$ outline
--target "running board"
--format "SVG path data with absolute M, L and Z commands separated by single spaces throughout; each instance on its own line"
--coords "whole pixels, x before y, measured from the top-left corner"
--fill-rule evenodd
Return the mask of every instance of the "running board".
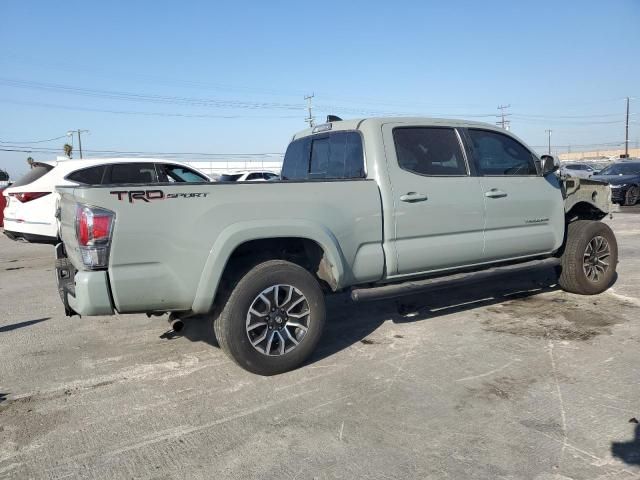
M 560 258 L 551 257 L 541 260 L 535 260 L 513 264 L 503 265 L 475 271 L 451 274 L 444 276 L 435 277 L 419 280 L 410 280 L 405 282 L 365 288 L 351 288 L 351 297 L 352 301 L 364 301 L 377 300 L 413 294 L 427 290 L 445 287 L 453 287 L 466 282 L 476 282 L 491 278 L 497 274 L 520 272 L 528 270 L 554 267 L 560 264 Z

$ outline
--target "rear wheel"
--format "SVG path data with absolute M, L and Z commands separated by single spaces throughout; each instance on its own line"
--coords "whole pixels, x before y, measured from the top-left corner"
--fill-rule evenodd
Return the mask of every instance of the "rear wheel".
M 612 284 L 615 277 L 618 257 L 617 241 L 613 232 L 606 224 L 597 221 L 579 220 L 568 225 L 566 246 L 561 258 L 561 270 L 558 281 L 560 286 L 566 291 L 577 294 L 590 295 L 598 294 L 604 291 Z
M 636 204 L 640 195 L 640 188 L 637 186 L 631 186 L 627 191 L 625 195 L 624 205 L 627 206 L 632 206 Z
M 214 328 L 217 340 L 223 350 L 240 366 L 251 372 L 263 375 L 273 375 L 291 370 L 301 365 L 315 349 L 323 330 L 325 317 L 324 295 L 317 280 L 305 269 L 293 263 L 281 260 L 270 260 L 255 266 L 242 277 L 230 293 L 219 316 L 214 321 Z

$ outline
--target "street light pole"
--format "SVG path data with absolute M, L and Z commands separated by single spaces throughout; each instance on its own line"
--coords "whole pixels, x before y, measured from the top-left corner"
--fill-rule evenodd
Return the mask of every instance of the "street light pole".
M 625 158 L 628 158 L 629 132 L 629 109 L 630 97 L 626 97 L 626 112 L 625 133 Z

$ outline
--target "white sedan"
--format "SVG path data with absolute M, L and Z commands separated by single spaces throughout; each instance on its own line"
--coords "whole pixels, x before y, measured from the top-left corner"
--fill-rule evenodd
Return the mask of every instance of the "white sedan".
M 2 192 L 6 202 L 4 213 L 4 234 L 12 239 L 36 243 L 56 244 L 59 240 L 55 215 L 56 203 L 55 186 L 76 185 L 137 184 L 148 184 L 170 182 L 210 182 L 209 177 L 193 168 L 177 162 L 155 159 L 125 158 L 127 159 L 101 159 L 67 160 L 34 163 L 28 173 Z
M 572 162 L 562 163 L 561 172 L 563 175 L 582 178 L 590 178 L 595 172 L 594 168 L 590 165 L 586 163 Z
M 239 182 L 250 181 L 255 182 L 270 181 L 279 178 L 279 175 L 270 171 L 239 171 L 227 174 L 223 174 L 216 180 L 223 182 Z

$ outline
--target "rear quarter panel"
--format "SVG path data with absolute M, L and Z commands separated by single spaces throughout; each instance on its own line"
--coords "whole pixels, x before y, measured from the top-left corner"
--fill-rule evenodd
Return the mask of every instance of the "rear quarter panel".
M 222 270 L 230 253 L 240 244 L 253 239 L 298 236 L 312 239 L 333 252 L 331 260 L 339 286 L 377 280 L 383 275 L 382 230 L 380 195 L 375 181 L 364 181 L 224 183 L 144 186 L 145 190 L 162 191 L 164 198 L 146 201 L 112 193 L 116 191 L 142 190 L 140 186 L 77 187 L 70 196 L 63 193 L 62 230 L 68 254 L 76 266 L 80 265 L 78 252 L 68 251 L 76 248 L 72 206 L 77 202 L 109 209 L 116 213 L 109 263 L 109 278 L 116 309 L 122 313 L 158 310 L 193 310 L 202 314 L 210 309 Z

